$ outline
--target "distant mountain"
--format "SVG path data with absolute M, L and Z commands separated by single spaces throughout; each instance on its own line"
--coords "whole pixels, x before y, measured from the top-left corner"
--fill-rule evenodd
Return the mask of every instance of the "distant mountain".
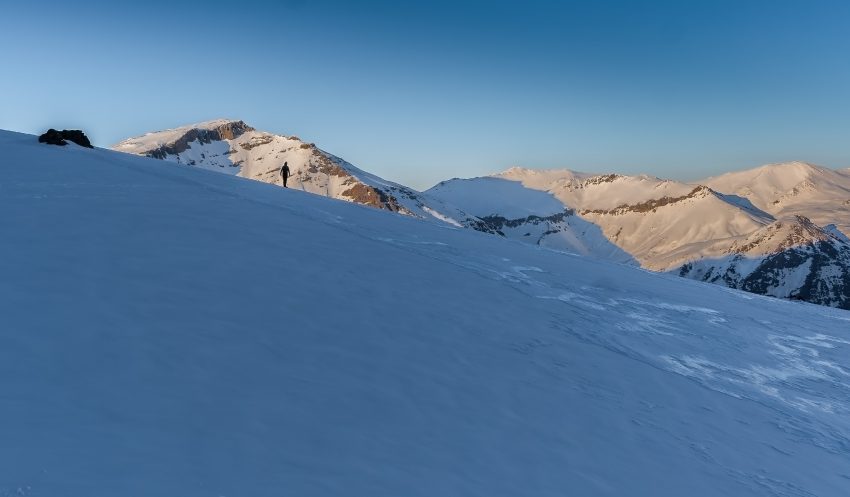
M 746 235 L 772 222 L 773 218 L 768 214 L 750 206 L 741 205 L 705 187 L 656 178 L 651 176 L 593 175 L 565 170 L 536 171 L 518 168 L 513 168 L 494 177 L 517 182 L 529 188 L 548 192 L 565 206 L 575 209 L 583 219 L 598 226 L 609 240 L 639 261 L 646 268 L 663 271 L 695 258 L 723 254 L 731 239 Z
M 819 304 L 850 309 L 850 245 L 846 236 L 833 229 L 827 230 L 819 227 L 803 216 L 777 221 L 753 233 L 743 240 L 734 242 L 724 257 L 712 259 L 702 259 L 684 264 L 677 273 L 681 276 L 723 285 L 765 295 L 802 300 Z
M 442 182 L 427 191 L 428 197 L 441 200 L 473 214 L 483 221 L 488 230 L 507 237 L 555 249 L 590 255 L 618 262 L 636 264 L 634 258 L 606 238 L 599 227 L 585 220 L 569 207 L 549 193 L 527 188 L 516 182 L 496 177 L 486 177 L 473 179 L 455 179 Z
M 383 179 L 359 169 L 346 161 L 294 136 L 277 135 L 256 130 L 242 121 L 219 119 L 151 133 L 125 140 L 111 147 L 115 150 L 239 176 L 268 183 L 281 185 L 280 169 L 286 161 L 291 171 L 289 187 L 312 193 L 423 218 L 434 219 L 459 226 L 474 224 L 478 221 L 467 214 L 433 199 L 428 199 L 415 190 Z
M 772 296 L 796 299 L 850 309 L 850 243 L 841 228 L 848 226 L 847 205 L 844 200 L 850 190 L 847 173 L 798 163 L 765 166 L 749 172 L 737 173 L 695 184 L 688 184 L 649 176 L 595 175 L 565 170 L 535 170 L 513 168 L 492 177 L 445 182 L 426 192 L 431 196 L 457 202 L 466 197 L 486 197 L 490 191 L 489 217 L 506 217 L 498 212 L 516 213 L 518 201 L 522 206 L 533 205 L 531 192 L 537 192 L 558 203 L 546 206 L 550 211 L 560 208 L 569 209 L 577 218 L 574 223 L 582 222 L 599 228 L 604 237 L 646 268 Z M 445 192 L 460 183 L 477 185 L 477 194 L 447 196 Z M 509 189 L 498 182 L 511 181 L 522 193 L 507 194 Z M 599 251 L 593 244 L 588 246 L 599 255 L 617 259 L 610 250 Z M 819 226 L 809 219 L 810 214 L 829 225 Z
M 808 218 L 818 225 L 834 224 L 846 234 L 850 233 L 850 170 L 834 170 L 802 162 L 790 162 L 767 165 L 745 171 L 728 173 L 723 175 L 707 179 L 701 182 L 715 190 L 747 199 L 755 206 L 779 218 L 800 215 Z
M 281 186 L 280 168 L 286 162 L 293 173 L 288 186 L 307 192 L 387 210 L 454 226 L 507 236 L 527 237 L 539 244 L 592 256 L 627 262 L 634 260 L 602 236 L 598 229 L 577 217 L 574 211 L 564 207 L 555 199 L 550 199 L 550 206 L 558 206 L 541 218 L 533 217 L 522 223 L 515 217 L 502 218 L 498 215 L 491 216 L 477 205 L 469 204 L 470 198 L 422 193 L 361 170 L 348 162 L 294 136 L 278 135 L 259 131 L 239 120 L 219 119 L 151 133 L 125 140 L 113 146 L 114 150 L 243 177 Z M 500 197 L 493 205 L 503 206 L 503 202 L 519 192 L 520 188 Z M 530 206 L 529 215 L 540 210 Z M 528 226 L 518 229 L 518 223 Z M 531 192 L 532 196 L 542 193 Z

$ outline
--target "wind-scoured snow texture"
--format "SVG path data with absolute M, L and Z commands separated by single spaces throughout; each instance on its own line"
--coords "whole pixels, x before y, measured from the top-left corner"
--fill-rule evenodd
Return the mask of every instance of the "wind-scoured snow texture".
M 236 175 L 282 186 L 281 167 L 287 162 L 292 175 L 287 186 L 303 191 L 428 219 L 433 219 L 451 224 L 475 225 L 477 220 L 453 207 L 425 198 L 422 194 L 404 186 L 390 182 L 362 170 L 343 160 L 293 136 L 277 135 L 256 130 L 242 121 L 219 119 L 168 130 L 150 133 L 123 141 L 113 146 L 114 150 Z
M 40 146 L 33 136 L 1 132 L 0 197 L 0 495 L 113 497 L 119 495 L 160 496 L 508 496 L 843 496 L 850 480 L 850 315 L 846 311 L 761 297 L 717 286 L 580 257 L 239 178 L 104 150 Z

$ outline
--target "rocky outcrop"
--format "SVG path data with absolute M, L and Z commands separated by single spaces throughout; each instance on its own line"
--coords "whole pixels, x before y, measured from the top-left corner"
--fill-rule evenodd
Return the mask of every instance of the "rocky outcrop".
M 93 147 L 88 138 L 81 130 L 65 130 L 59 131 L 51 128 L 39 137 L 38 142 L 43 143 L 62 146 L 66 145 L 68 141 L 70 141 L 80 146 L 88 148 L 93 148 Z
M 177 139 L 152 150 L 147 151 L 145 155 L 152 158 L 163 159 L 170 155 L 177 155 L 187 150 L 192 142 L 197 141 L 202 144 L 207 144 L 215 141 L 235 139 L 244 133 L 255 129 L 241 121 L 233 121 L 224 123 L 211 129 L 204 129 L 194 128 L 189 130 Z
M 343 192 L 342 196 L 356 203 L 387 210 L 394 212 L 398 212 L 402 210 L 396 198 L 377 188 L 372 187 L 363 183 L 352 181 L 351 187 Z
M 257 136 L 252 138 L 247 142 L 240 145 L 244 150 L 250 150 L 257 147 L 271 143 L 274 139 L 274 135 L 263 135 L 261 136 Z
M 506 228 L 516 228 L 525 225 L 538 225 L 542 223 L 554 224 L 563 222 L 565 218 L 575 215 L 575 211 L 571 209 L 565 209 L 564 211 L 548 216 L 543 216 L 531 215 L 524 218 L 510 219 L 500 216 L 492 215 L 479 218 L 482 223 L 472 228 L 481 231 L 498 234 L 505 237 L 503 230 Z M 546 231 L 545 235 L 550 233 Z
M 580 188 L 585 188 L 589 186 L 595 185 L 599 185 L 607 183 L 611 183 L 624 176 L 616 174 L 607 174 L 605 175 L 595 176 L 587 179 L 580 183 Z
M 295 174 L 302 183 L 310 182 L 314 176 L 321 175 L 332 177 L 345 178 L 343 185 L 349 187 L 341 192 L 340 196 L 353 202 L 395 212 L 407 213 L 393 194 L 380 188 L 369 185 L 358 180 L 344 167 L 342 160 L 324 152 L 311 143 L 302 143 L 299 148 L 311 151 L 311 155 L 306 169 Z
M 644 213 L 654 211 L 658 208 L 690 199 L 715 194 L 710 188 L 700 185 L 687 194 L 679 197 L 671 197 L 667 196 L 632 205 L 624 204 L 612 209 L 586 209 L 581 211 L 582 215 L 594 214 L 603 215 L 621 215 L 629 213 Z

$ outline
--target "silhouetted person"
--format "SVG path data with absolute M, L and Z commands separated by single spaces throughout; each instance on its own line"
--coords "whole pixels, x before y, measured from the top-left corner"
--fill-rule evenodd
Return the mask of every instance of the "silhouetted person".
M 288 162 L 285 162 L 283 166 L 281 167 L 280 172 L 282 180 L 283 185 L 286 189 L 287 185 L 287 182 L 288 178 L 291 174 L 290 175 L 290 170 L 288 166 Z

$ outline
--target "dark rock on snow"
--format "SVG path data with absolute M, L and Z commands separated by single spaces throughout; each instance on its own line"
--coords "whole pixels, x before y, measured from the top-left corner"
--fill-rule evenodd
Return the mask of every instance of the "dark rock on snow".
M 59 131 L 51 128 L 45 133 L 38 137 L 39 142 L 48 144 L 64 146 L 70 141 L 82 147 L 93 148 L 93 147 L 86 135 L 80 130 L 65 130 Z

